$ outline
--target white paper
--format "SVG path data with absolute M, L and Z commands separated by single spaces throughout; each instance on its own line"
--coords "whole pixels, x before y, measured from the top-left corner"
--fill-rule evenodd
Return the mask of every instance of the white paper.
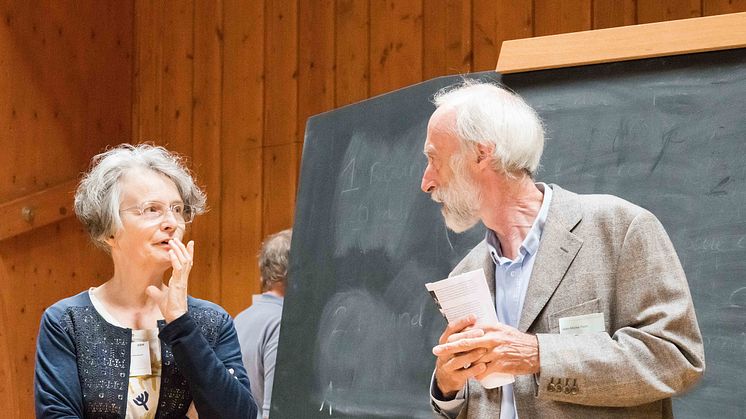
M 603 313 L 593 313 L 591 314 L 561 318 L 559 320 L 560 334 L 569 334 L 576 335 L 601 332 L 605 332 L 604 316 Z
M 151 363 L 149 346 L 149 342 L 145 341 L 145 342 L 139 341 L 141 342 L 131 342 L 131 349 L 130 374 L 131 377 L 140 376 L 151 375 Z
M 471 314 L 477 316 L 477 323 L 488 324 L 499 323 L 483 269 L 468 272 L 436 282 L 424 284 L 434 299 L 439 309 L 449 323 L 452 323 Z M 493 388 L 514 382 L 514 376 L 509 374 L 493 373 L 484 378 L 480 382 L 484 388 Z

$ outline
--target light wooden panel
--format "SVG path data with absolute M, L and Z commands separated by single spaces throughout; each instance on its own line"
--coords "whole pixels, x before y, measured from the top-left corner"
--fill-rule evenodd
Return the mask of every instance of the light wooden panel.
M 513 39 L 519 39 L 533 36 L 533 29 L 534 25 L 533 16 L 534 9 L 532 0 L 517 0 L 510 2 L 497 2 L 490 0 L 472 0 L 473 4 L 472 21 L 473 51 L 473 71 L 484 71 L 494 69 L 503 41 Z
M 7 203 L 0 203 L 0 241 L 7 239 L 34 229 L 63 219 L 73 215 L 73 197 L 77 184 L 77 178 L 12 201 Z
M 295 204 L 295 197 L 297 188 L 298 166 L 299 157 L 297 144 L 288 144 L 265 148 L 263 156 L 264 182 L 263 186 L 264 194 L 264 204 L 262 212 L 264 236 L 292 227 Z
M 262 145 L 272 145 L 285 144 L 298 141 L 297 113 L 298 109 L 298 13 L 297 2 L 291 2 L 279 0 L 265 0 L 266 17 L 265 22 L 265 70 L 264 123 L 264 132 Z
M 133 2 L 42 1 L 3 1 L 0 5 L 0 89 L 4 94 L 0 100 L 0 126 L 4 127 L 0 136 L 0 204 L 24 197 L 35 200 L 32 195 L 78 177 L 87 166 L 90 158 L 107 144 L 122 142 L 131 137 L 132 46 Z M 41 314 L 46 307 L 60 299 L 78 293 L 110 276 L 110 262 L 105 254 L 94 249 L 76 219 L 69 217 L 69 193 L 74 187 L 72 182 L 63 187 L 64 191 L 41 193 L 35 228 L 0 241 L 0 292 L 4 317 L 1 321 L 0 356 L 2 405 L 4 417 L 31 417 L 33 413 L 33 378 L 36 338 Z M 61 201 L 67 201 L 65 218 L 59 214 Z M 0 229 L 4 229 L 12 217 L 2 217 Z M 12 386 L 5 386 L 6 377 L 12 377 Z M 39 227 L 44 219 L 51 221 L 61 220 Z
M 370 38 L 370 59 L 371 63 L 370 82 L 370 94 L 376 95 L 422 81 L 422 64 L 423 60 L 422 49 L 422 2 L 418 0 L 370 0 L 371 31 Z
M 242 292 L 246 290 L 254 290 L 257 294 L 260 287 L 253 288 L 249 287 L 256 284 L 258 276 L 256 261 L 256 257 L 262 237 L 262 148 L 245 148 L 239 144 L 230 144 L 223 151 L 223 167 L 234 167 L 236 170 L 223 170 L 223 185 L 229 184 L 231 188 L 224 188 L 222 192 L 222 224 L 221 233 L 222 275 L 221 305 L 231 313 L 235 315 L 251 303 L 251 294 Z
M 335 99 L 335 105 L 338 107 L 369 98 L 369 65 L 370 61 L 369 52 L 370 27 L 369 8 L 369 0 L 337 0 L 335 7 L 335 87 L 334 91 Z
M 220 231 L 221 271 L 221 305 L 234 315 L 251 304 L 251 295 L 260 293 L 255 256 L 262 236 L 262 141 L 264 133 L 265 47 L 266 22 L 271 19 L 263 1 L 247 2 L 239 0 L 228 0 L 224 6 L 223 97 L 221 152 L 221 226 Z
M 497 70 L 504 73 L 562 67 L 569 65 L 578 65 L 627 60 L 741 47 L 746 46 L 746 13 L 731 14 L 615 28 L 602 29 L 591 32 L 581 32 L 506 42 L 499 60 Z
M 15 376 L 15 372 L 12 366 L 11 355 L 14 351 L 14 337 L 12 335 L 15 330 L 6 310 L 7 305 L 6 298 L 7 292 L 0 292 L 0 406 L 3 406 L 4 412 L 9 417 L 20 417 L 19 402 L 16 390 L 17 386 Z M 6 270 L 1 257 L 0 260 L 0 290 L 6 290 L 12 287 L 12 282 Z
M 472 0 L 431 0 L 423 3 L 423 33 L 427 35 L 423 37 L 423 78 L 427 79 L 450 74 L 463 74 L 471 71 L 472 57 L 472 27 L 471 22 Z
M 133 32 L 134 42 L 134 58 L 133 62 L 134 74 L 132 100 L 132 142 L 154 141 L 160 140 L 161 126 L 162 91 L 161 87 L 162 83 L 161 70 L 163 66 L 162 60 L 163 36 L 160 29 L 163 25 L 163 7 L 158 3 L 147 0 L 135 0 L 134 7 L 135 11 Z
M 195 37 L 210 36 L 204 32 L 204 28 L 196 28 L 195 20 L 202 17 L 206 10 L 202 9 L 197 13 L 194 0 L 164 1 L 161 10 L 162 24 L 149 29 L 161 43 L 159 62 L 162 64 L 157 70 L 156 77 L 160 77 L 160 98 L 158 117 L 160 117 L 160 131 L 153 132 L 155 142 L 179 154 L 188 156 L 192 155 L 194 79 L 195 70 L 201 66 L 194 65 L 195 57 Z M 201 64 L 209 65 L 208 61 L 202 60 Z
M 192 125 L 190 132 L 194 138 L 184 138 L 185 148 L 190 147 L 193 170 L 200 184 L 208 194 L 208 204 L 210 211 L 195 222 L 192 229 L 192 236 L 196 243 L 195 254 L 197 258 L 191 275 L 190 292 L 195 296 L 217 302 L 221 300 L 221 248 L 220 235 L 222 216 L 221 209 L 222 181 L 221 177 L 222 83 L 223 69 L 221 64 L 224 40 L 223 13 L 223 5 L 221 1 L 207 0 L 195 0 L 193 13 L 194 35 L 193 55 L 186 55 L 185 66 L 193 62 L 193 93 L 191 97 L 185 97 L 185 105 L 190 112 Z M 187 48 L 184 53 L 188 54 L 191 49 Z
M 335 78 L 335 0 L 299 0 L 299 9 L 298 31 L 299 35 L 298 63 L 298 130 L 303 133 L 308 117 L 334 108 L 335 102 L 334 88 Z M 302 136 L 298 138 L 272 142 L 271 145 L 286 144 L 303 140 Z

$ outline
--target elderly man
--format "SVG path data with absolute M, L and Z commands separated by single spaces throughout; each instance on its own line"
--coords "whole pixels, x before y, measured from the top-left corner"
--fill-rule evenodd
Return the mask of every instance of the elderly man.
M 433 352 L 437 357 L 431 389 L 433 409 L 445 418 L 672 418 L 671 397 L 692 386 L 704 371 L 703 346 L 686 278 L 674 249 L 660 222 L 647 210 L 611 195 L 578 195 L 554 185 L 535 183 L 533 178 L 543 150 L 544 134 L 538 115 L 520 97 L 495 85 L 468 81 L 461 86 L 439 92 L 434 99 L 437 108 L 429 122 L 424 150 L 428 162 L 420 187 L 441 204 L 446 225 L 455 232 L 465 231 L 481 220 L 487 228 L 486 237 L 455 268 L 452 275 L 483 268 L 495 302 L 499 324 L 476 324 L 473 316 L 448 324 Z M 484 389 L 477 380 L 495 372 L 514 374 L 516 382 L 493 389 Z
M 234 322 L 242 352 L 243 361 L 252 384 L 251 389 L 258 406 L 258 419 L 268 418 L 269 414 L 282 311 L 283 301 L 287 284 L 287 275 L 292 231 L 288 229 L 269 236 L 262 244 L 259 256 L 260 277 L 262 294 L 255 297 L 252 306 L 237 315 Z

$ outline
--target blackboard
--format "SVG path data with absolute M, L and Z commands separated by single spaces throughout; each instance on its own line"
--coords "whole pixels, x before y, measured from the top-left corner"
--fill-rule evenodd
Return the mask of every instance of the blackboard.
M 290 283 L 283 316 L 271 413 L 272 418 L 358 417 L 363 418 L 429 418 L 428 387 L 434 360 L 430 352 L 444 326 L 422 284 L 445 277 L 453 266 L 484 236 L 482 225 L 458 236 L 446 230 L 438 207 L 418 188 L 425 161 L 422 153 L 427 121 L 434 108 L 429 99 L 437 89 L 461 80 L 459 76 L 436 79 L 314 117 L 308 120 L 291 254 Z M 613 193 L 653 211 L 667 229 L 687 274 L 705 343 L 707 371 L 697 388 L 673 401 L 676 418 L 743 417 L 746 407 L 746 219 L 746 49 L 506 75 L 480 73 L 469 76 L 501 82 L 521 94 L 538 111 L 546 125 L 548 138 L 538 180 L 555 183 L 577 193 Z

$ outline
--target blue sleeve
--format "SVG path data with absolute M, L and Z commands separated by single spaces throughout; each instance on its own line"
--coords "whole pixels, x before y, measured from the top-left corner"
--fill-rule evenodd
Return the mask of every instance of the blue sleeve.
M 82 394 L 77 367 L 75 346 L 71 336 L 65 331 L 60 323 L 59 317 L 51 314 L 52 308 L 49 308 L 42 317 L 37 343 L 35 375 L 34 386 L 35 410 L 37 418 L 83 418 Z
M 211 348 L 188 312 L 167 325 L 161 331 L 158 337 L 171 346 L 175 361 L 180 371 L 188 381 L 195 405 L 200 418 L 240 418 L 255 419 L 257 415 L 257 408 L 250 391 L 249 379 L 242 363 L 241 353 L 236 333 L 230 315 L 224 314 L 223 321 L 215 347 Z

